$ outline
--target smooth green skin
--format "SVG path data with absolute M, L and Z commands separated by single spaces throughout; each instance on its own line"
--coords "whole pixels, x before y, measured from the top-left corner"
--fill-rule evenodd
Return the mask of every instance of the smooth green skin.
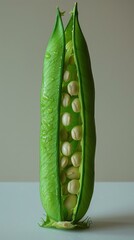
M 57 9 L 57 16 L 54 30 L 47 47 L 44 63 L 42 87 L 41 90 L 41 117 L 40 140 L 40 193 L 43 206 L 47 214 L 47 221 L 42 226 L 48 225 L 49 227 L 53 225 L 55 228 L 57 224 L 53 224 L 54 222 L 65 221 L 63 214 L 62 207 L 60 183 L 59 167 L 59 139 L 60 117 L 61 86 L 64 67 L 65 47 L 65 40 L 66 38 L 66 43 L 72 39 L 75 59 L 80 87 L 82 111 L 82 120 L 84 128 L 82 144 L 83 148 L 82 171 L 80 182 L 80 190 L 76 207 L 75 206 L 72 222 L 71 229 L 73 225 L 76 227 L 78 222 L 85 214 L 89 206 L 92 196 L 94 184 L 94 160 L 96 141 L 94 113 L 94 97 L 95 93 L 94 88 L 94 84 L 91 67 L 88 49 L 83 35 L 79 25 L 78 18 L 77 5 L 76 3 L 70 20 L 65 31 L 64 31 L 62 22 L 59 11 Z M 58 228 L 60 228 L 60 224 L 58 224 Z M 62 224 L 61 228 L 63 228 Z
M 57 9 L 57 15 L 55 27 L 52 35 L 49 41 L 46 51 L 44 62 L 43 74 L 43 78 L 41 90 L 41 99 L 40 101 L 41 105 L 40 110 L 41 108 L 40 139 L 40 192 L 42 204 L 50 218 L 54 219 L 55 221 L 59 221 L 62 219 L 61 202 L 61 197 L 60 199 L 61 192 L 60 188 L 59 165 L 59 138 L 60 106 L 61 84 L 62 75 L 64 59 L 64 32 L 59 11 Z

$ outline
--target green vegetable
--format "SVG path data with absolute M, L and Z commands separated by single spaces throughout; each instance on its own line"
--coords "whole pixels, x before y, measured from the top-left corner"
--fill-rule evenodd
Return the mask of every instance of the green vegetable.
M 40 194 L 42 203 L 47 215 L 46 219 L 42 224 L 43 227 L 52 227 L 69 229 L 77 227 L 88 227 L 88 221 L 81 222 L 80 220 L 86 212 L 89 206 L 92 196 L 94 184 L 94 160 L 96 140 L 94 114 L 94 85 L 90 61 L 87 45 L 79 25 L 78 18 L 77 5 L 76 3 L 69 22 L 64 32 L 61 16 L 58 8 L 55 26 L 47 47 L 44 60 L 43 76 L 40 105 L 41 111 L 40 136 Z

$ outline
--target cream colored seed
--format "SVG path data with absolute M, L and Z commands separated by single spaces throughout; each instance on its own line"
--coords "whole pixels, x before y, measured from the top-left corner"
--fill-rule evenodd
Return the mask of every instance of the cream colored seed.
M 65 199 L 64 204 L 64 206 L 69 210 L 74 208 L 77 202 L 77 196 L 75 195 L 70 195 Z
M 64 142 L 62 146 L 62 151 L 63 155 L 67 156 L 71 155 L 72 147 L 70 143 L 68 142 Z
M 79 190 L 80 186 L 79 180 L 74 179 L 72 180 L 68 183 L 68 192 L 72 194 L 77 194 Z
M 73 165 L 72 167 L 68 168 L 66 172 L 66 174 L 67 178 L 72 179 L 79 179 L 80 177 L 79 169 L 74 167 Z
M 67 87 L 68 93 L 72 96 L 78 95 L 79 89 L 78 82 L 76 81 L 71 81 L 68 85 Z
M 73 100 L 72 104 L 72 108 L 74 112 L 80 112 L 81 108 L 80 102 L 78 98 L 77 98 Z
M 65 156 L 61 158 L 61 168 L 65 168 L 68 164 L 68 160 L 69 162 L 68 157 Z
M 63 79 L 66 83 L 69 79 L 70 77 L 70 72 L 66 70 L 66 71 L 64 72 Z
M 63 107 L 68 107 L 70 104 L 70 98 L 69 94 L 65 93 L 64 93 L 62 97 L 62 103 Z
M 71 117 L 70 113 L 67 113 L 67 112 L 63 114 L 62 119 L 62 124 L 65 126 L 69 126 L 71 122 Z
M 63 128 L 60 132 L 60 137 L 61 141 L 66 141 L 68 138 L 68 132 L 64 129 Z
M 81 126 L 78 126 L 74 127 L 71 131 L 71 135 L 74 140 L 81 140 L 82 136 L 82 127 Z
M 82 153 L 80 152 L 75 152 L 71 157 L 71 161 L 74 167 L 79 167 L 81 163 L 81 161 Z

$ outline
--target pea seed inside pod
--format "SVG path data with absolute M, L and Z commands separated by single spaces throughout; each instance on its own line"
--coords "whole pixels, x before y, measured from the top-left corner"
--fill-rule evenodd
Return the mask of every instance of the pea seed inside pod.
M 68 107 L 70 104 L 70 98 L 69 94 L 65 93 L 64 93 L 62 97 L 62 103 L 63 107 Z
M 80 126 L 75 126 L 71 131 L 71 135 L 74 140 L 81 140 L 82 136 L 82 127 Z
M 69 160 L 68 157 L 64 156 L 61 158 L 61 168 L 65 168 L 68 164 Z
M 73 167 L 68 168 L 66 172 L 66 174 L 67 178 L 72 179 L 79 179 L 80 177 L 79 169 L 75 167 L 71 166 Z
M 70 77 L 70 72 L 66 70 L 64 73 L 63 79 L 66 83 L 69 79 Z
M 71 161 L 74 167 L 79 167 L 81 163 L 82 153 L 80 152 L 75 152 L 71 157 Z
M 71 122 L 71 117 L 70 113 L 66 112 L 62 115 L 62 124 L 65 126 L 69 126 Z
M 81 108 L 80 102 L 79 98 L 75 98 L 72 103 L 72 108 L 74 112 L 80 112 Z
M 64 206 L 69 210 L 74 208 L 77 202 L 77 196 L 75 195 L 70 195 L 65 199 L 64 204 Z
M 68 192 L 72 194 L 78 194 L 78 193 L 80 186 L 79 180 L 76 180 L 75 179 L 71 180 L 68 184 Z
M 79 86 L 77 81 L 71 81 L 68 85 L 67 87 L 68 93 L 72 96 L 78 95 L 79 91 Z
M 68 142 L 64 142 L 62 145 L 62 151 L 63 155 L 68 156 L 70 156 L 72 151 L 72 147 L 70 143 Z

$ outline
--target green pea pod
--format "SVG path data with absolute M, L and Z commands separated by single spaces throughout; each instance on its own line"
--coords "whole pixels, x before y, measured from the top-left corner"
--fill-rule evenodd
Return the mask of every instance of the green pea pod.
M 78 20 L 77 4 L 75 4 L 70 21 L 64 31 L 61 15 L 58 8 L 55 26 L 47 47 L 44 60 L 43 77 L 40 102 L 41 115 L 40 132 L 40 193 L 42 204 L 46 212 L 46 219 L 41 226 L 46 227 L 53 227 L 67 229 L 71 229 L 77 227 L 88 227 L 88 221 L 80 221 L 85 214 L 89 206 L 92 197 L 94 185 L 94 162 L 96 139 L 94 113 L 94 85 L 89 54 L 86 42 L 80 27 Z

